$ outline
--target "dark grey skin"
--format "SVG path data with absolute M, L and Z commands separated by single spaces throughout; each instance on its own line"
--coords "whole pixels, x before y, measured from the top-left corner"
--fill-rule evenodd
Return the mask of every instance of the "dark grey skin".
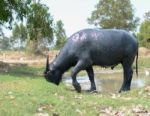
M 110 29 L 84 29 L 74 34 L 69 38 L 60 52 L 53 62 L 50 65 L 47 57 L 47 63 L 45 72 L 44 72 L 46 80 L 55 84 L 59 85 L 60 82 L 63 74 L 66 71 L 70 68 L 74 66 L 74 67 L 71 74 L 72 79 L 72 83 L 74 87 L 77 92 L 81 92 L 81 88 L 79 83 L 77 82 L 76 77 L 78 73 L 82 70 L 86 70 L 87 73 L 90 81 L 91 82 L 91 86 L 90 91 L 95 91 L 96 87 L 94 79 L 93 65 L 96 65 L 104 67 L 110 67 L 113 69 L 117 64 L 121 63 L 123 67 L 124 77 L 122 86 L 119 92 L 123 91 L 127 91 L 131 89 L 130 88 L 133 72 L 132 65 L 134 61 L 136 55 L 137 55 L 136 60 L 136 72 L 138 72 L 137 70 L 138 48 L 138 44 L 136 40 L 131 34 L 126 31 L 122 30 Z

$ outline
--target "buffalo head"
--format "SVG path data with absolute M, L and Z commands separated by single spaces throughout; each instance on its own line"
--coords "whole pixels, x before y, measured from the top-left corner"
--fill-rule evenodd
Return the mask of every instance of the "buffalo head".
M 58 70 L 54 68 L 54 64 L 53 63 L 49 64 L 49 58 L 47 55 L 46 68 L 44 72 L 44 76 L 47 81 L 53 83 L 57 85 L 59 85 L 60 82 L 62 77 L 62 73 Z

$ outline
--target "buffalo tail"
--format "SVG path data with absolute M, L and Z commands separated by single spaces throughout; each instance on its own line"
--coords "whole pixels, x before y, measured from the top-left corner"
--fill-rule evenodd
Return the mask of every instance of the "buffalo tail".
M 136 61 L 136 74 L 138 78 L 138 51 L 137 49 Z

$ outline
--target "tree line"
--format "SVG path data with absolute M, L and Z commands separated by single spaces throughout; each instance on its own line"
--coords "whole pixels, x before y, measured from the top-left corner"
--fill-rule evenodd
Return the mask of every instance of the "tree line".
M 56 49 L 60 49 L 63 45 L 67 39 L 67 37 L 65 31 L 63 22 L 61 20 L 57 21 L 54 20 L 49 11 L 49 8 L 44 4 L 42 4 L 40 0 L 1 0 L 0 3 L 0 11 L 1 9 L 0 18 L 0 49 L 5 49 L 3 50 L 10 49 L 27 50 L 28 52 L 36 54 L 48 49 L 52 47 Z M 99 0 L 99 2 L 95 5 L 95 9 L 92 11 L 91 16 L 88 17 L 87 20 L 89 24 L 94 25 L 98 28 L 105 28 L 124 29 L 133 33 L 138 39 L 140 46 L 144 46 L 145 47 L 150 48 L 150 11 L 149 11 L 145 13 L 144 20 L 141 24 L 139 23 L 140 19 L 139 18 L 135 16 L 135 11 L 132 4 L 130 0 Z M 12 29 L 12 36 L 9 38 L 4 35 L 2 29 L 2 27 L 8 28 Z M 137 28 L 139 25 L 139 31 Z
M 4 14 L 0 14 L 0 27 L 4 26 L 7 28 L 11 28 L 12 30 L 12 36 L 9 38 L 4 36 L 4 35 L 1 27 L 0 45 L 0 49 L 8 49 L 25 50 L 30 53 L 38 54 L 44 50 L 49 49 L 53 42 L 55 43 L 55 48 L 58 49 L 63 45 L 66 40 L 66 35 L 63 22 L 60 20 L 55 23 L 53 18 L 49 12 L 49 8 L 44 4 L 41 3 L 40 0 L 33 0 L 35 1 L 27 0 L 18 0 L 20 1 L 15 0 L 11 0 L 11 2 L 8 0 L 3 0 L 0 2 L 1 10 Z

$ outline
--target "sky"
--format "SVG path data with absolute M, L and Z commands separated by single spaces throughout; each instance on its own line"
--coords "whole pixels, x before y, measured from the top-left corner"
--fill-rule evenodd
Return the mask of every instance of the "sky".
M 97 4 L 99 0 L 41 0 L 41 2 L 45 4 L 49 7 L 49 11 L 50 13 L 53 17 L 54 21 L 60 20 L 64 23 L 64 27 L 66 31 L 67 36 L 69 36 L 77 31 L 78 31 L 85 28 L 93 28 L 94 26 L 88 24 L 87 19 L 87 18 L 91 16 L 91 12 L 95 9 L 95 5 Z M 141 20 L 142 22 L 145 12 L 150 11 L 150 0 L 131 0 L 131 1 L 133 5 L 134 10 L 135 8 L 135 16 L 139 17 Z M 10 35 L 10 33 L 8 30 L 4 30 L 7 35 Z
M 99 0 L 48 0 L 47 5 L 49 6 L 50 10 L 51 13 L 55 20 L 62 20 L 64 24 L 64 28 L 65 28 L 67 36 L 69 36 L 75 32 L 80 30 L 80 29 L 92 27 L 94 26 L 89 25 L 88 26 L 87 19 L 90 15 L 91 13 L 94 9 L 94 7 L 98 1 Z
M 91 28 L 95 26 L 93 26 L 88 24 L 87 19 L 87 18 L 91 16 L 91 12 L 95 9 L 95 5 L 97 4 L 99 0 L 43 0 L 49 8 L 50 10 L 51 15 L 53 16 L 55 21 L 58 20 L 62 20 L 64 24 L 64 27 L 66 31 L 67 36 L 69 36 L 77 31 L 78 31 L 84 28 Z M 132 5 L 135 10 L 135 16 L 139 17 L 141 20 L 142 22 L 145 12 L 150 11 L 150 0 L 131 0 Z

